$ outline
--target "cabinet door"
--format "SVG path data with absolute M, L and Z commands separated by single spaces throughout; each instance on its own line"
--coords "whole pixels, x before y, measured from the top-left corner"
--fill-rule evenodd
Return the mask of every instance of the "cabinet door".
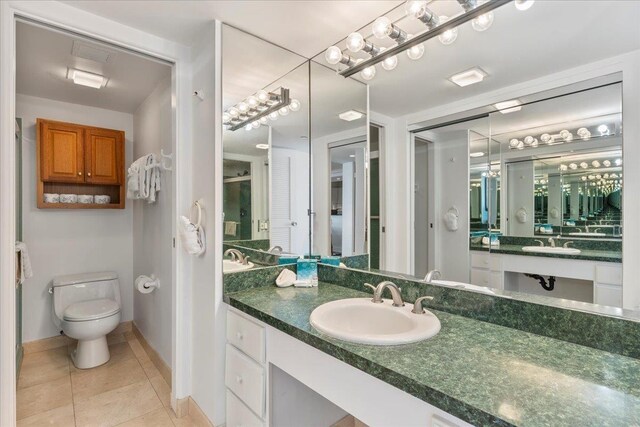
M 85 147 L 86 153 L 85 158 L 86 182 L 96 184 L 109 184 L 116 185 L 121 183 L 123 179 L 123 168 L 124 158 L 123 153 L 124 137 L 122 131 L 118 131 L 105 129 L 87 128 Z
M 38 120 L 38 129 L 40 133 L 38 139 L 40 166 L 41 180 L 45 182 L 84 182 L 83 127 L 71 124 Z

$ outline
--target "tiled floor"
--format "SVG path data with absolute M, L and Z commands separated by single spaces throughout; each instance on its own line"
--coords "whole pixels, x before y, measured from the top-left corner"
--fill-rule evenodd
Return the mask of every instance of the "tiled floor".
M 142 426 L 179 427 L 201 426 L 190 416 L 177 419 L 170 406 L 170 388 L 131 332 L 109 337 L 111 357 L 109 362 L 99 367 L 87 370 L 79 370 L 74 367 L 68 355 L 73 345 L 25 354 L 18 383 L 17 410 L 18 426 L 92 426 L 115 426 L 138 427 Z

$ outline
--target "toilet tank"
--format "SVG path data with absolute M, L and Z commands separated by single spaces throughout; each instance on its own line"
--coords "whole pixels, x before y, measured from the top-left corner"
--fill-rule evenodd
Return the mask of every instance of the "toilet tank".
M 64 312 L 69 305 L 78 302 L 90 300 L 107 298 L 115 301 L 121 306 L 119 283 L 117 273 L 113 272 L 99 272 L 97 273 L 89 273 L 69 275 L 55 277 L 52 282 L 54 318 L 54 322 L 58 325 L 63 316 Z

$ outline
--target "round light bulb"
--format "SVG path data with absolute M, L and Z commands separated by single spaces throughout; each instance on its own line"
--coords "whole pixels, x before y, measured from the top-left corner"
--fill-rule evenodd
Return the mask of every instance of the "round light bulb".
M 247 131 L 251 131 L 253 128 L 251 124 L 247 124 L 245 127 L 246 132 Z
M 540 135 L 540 137 L 541 141 L 547 144 L 552 144 L 554 141 L 554 137 L 551 135 L 547 133 Z
M 509 141 L 509 147 L 512 148 L 517 148 L 519 143 L 519 140 L 515 138 L 514 138 Z
M 527 145 L 531 145 L 533 143 L 534 139 L 532 136 L 526 136 L 524 139 L 524 144 Z
M 254 96 L 249 96 L 246 101 L 248 105 L 251 109 L 256 108 L 259 104 L 259 103 L 258 99 Z
M 233 118 L 234 118 L 238 117 L 240 113 L 239 112 L 237 108 L 233 107 L 231 107 L 228 111 L 229 115 Z
M 269 99 L 269 95 L 265 90 L 261 90 L 257 92 L 256 95 L 257 98 L 260 103 L 266 103 Z
M 420 15 L 423 8 L 427 6 L 427 1 L 425 0 L 410 0 L 405 3 L 405 10 L 407 15 L 415 17 Z
M 605 135 L 609 134 L 609 129 L 606 125 L 602 124 L 600 125 L 599 125 L 597 129 L 598 131 L 601 135 Z
M 604 159 L 603 164 L 605 167 L 609 167 L 611 166 L 611 162 L 609 160 L 605 160 Z
M 494 16 L 493 12 L 488 12 L 477 17 L 472 20 L 472 28 L 477 31 L 480 32 L 487 30 L 492 24 L 494 20 Z
M 592 160 L 592 166 L 595 168 L 599 168 L 600 166 L 600 162 L 598 160 L 594 160 L 593 162 Z
M 383 16 L 376 19 L 372 25 L 372 31 L 375 37 L 379 39 L 383 39 L 389 35 L 392 31 L 393 26 L 389 18 Z
M 365 46 L 365 42 L 364 38 L 361 34 L 357 32 L 353 32 L 347 37 L 346 41 L 346 45 L 348 50 L 355 53 L 360 51 Z
M 277 112 L 273 111 L 275 112 L 270 113 L 268 117 L 269 117 L 270 120 L 275 121 L 277 120 L 279 116 Z
M 260 126 L 259 120 L 258 122 L 257 120 L 252 122 L 251 121 L 251 126 L 254 128 L 259 128 Z
M 249 110 L 249 106 L 244 102 L 240 102 L 237 106 L 238 109 L 240 113 L 245 113 Z
M 591 135 L 590 131 L 586 128 L 583 127 L 583 128 L 578 129 L 577 132 L 578 135 L 581 139 L 586 140 L 590 139 Z
M 222 116 L 223 122 L 223 123 L 227 123 L 230 122 L 231 118 L 230 114 L 226 112 L 224 112 Z
M 269 124 L 268 123 L 268 121 L 267 117 L 264 116 L 259 119 L 260 124 L 265 125 Z
M 289 107 L 290 110 L 294 112 L 299 111 L 301 107 L 301 106 L 300 102 L 296 99 L 292 99 L 290 102 Z
M 396 68 L 398 61 L 397 56 L 394 55 L 394 56 L 384 59 L 381 64 L 383 69 L 390 71 Z
M 588 168 L 589 164 L 588 166 L 588 163 L 584 162 L 581 162 L 580 165 L 580 167 L 584 169 Z
M 567 130 L 562 130 L 560 133 L 561 139 L 562 137 L 564 141 L 569 142 L 573 140 L 573 136 L 572 133 Z
M 420 44 L 413 46 L 406 51 L 408 57 L 413 60 L 417 60 L 421 58 L 424 54 L 425 50 L 424 44 L 420 42 Z
M 535 0 L 515 0 L 515 6 L 518 10 L 523 11 L 528 10 L 534 4 Z
M 361 77 L 365 80 L 370 80 L 374 78 L 376 73 L 376 69 L 374 65 L 371 66 L 366 68 L 361 71 Z
M 325 54 L 325 58 L 328 63 L 332 65 L 335 65 L 339 63 L 343 56 L 342 52 L 340 48 L 336 46 L 331 46 L 326 50 Z
M 531 144 L 531 147 L 538 147 L 539 143 L 538 139 L 536 138 L 534 138 Z
M 622 164 L 622 159 L 616 159 L 615 161 L 615 165 L 617 166 L 621 166 Z
M 571 163 L 570 165 L 569 163 L 569 168 L 573 170 L 576 170 L 578 167 L 579 166 L 575 163 Z
M 586 181 L 587 179 L 587 177 L 586 176 L 582 176 L 581 179 L 582 181 Z
M 285 116 L 289 114 L 289 109 L 286 105 L 278 110 L 278 112 L 281 116 Z
M 566 171 L 568 169 L 567 165 L 563 164 L 561 164 L 559 169 L 562 171 Z
M 453 43 L 457 39 L 458 31 L 457 27 L 452 29 L 448 30 L 437 37 L 443 45 L 449 45 Z M 446 16 L 440 16 L 440 26 L 450 19 Z

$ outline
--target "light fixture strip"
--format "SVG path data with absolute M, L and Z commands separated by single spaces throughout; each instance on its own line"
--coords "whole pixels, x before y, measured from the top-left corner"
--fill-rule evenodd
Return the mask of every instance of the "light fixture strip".
M 248 116 L 247 118 L 240 121 L 234 121 L 228 124 L 230 125 L 229 130 L 234 131 L 244 127 L 249 123 L 251 123 L 275 111 L 277 111 L 281 108 L 289 105 L 291 101 L 289 94 L 289 89 L 285 88 L 280 88 L 281 92 L 278 97 L 280 101 L 272 105 L 266 109 L 253 116 Z
M 410 48 L 440 35 L 445 32 L 472 20 L 477 17 L 500 7 L 515 0 L 491 0 L 474 8 L 451 19 L 445 23 L 434 28 L 426 31 L 412 38 L 387 49 L 379 54 L 338 72 L 338 74 L 346 78 L 351 76 L 373 65 L 383 61 L 387 58 L 397 55 Z

